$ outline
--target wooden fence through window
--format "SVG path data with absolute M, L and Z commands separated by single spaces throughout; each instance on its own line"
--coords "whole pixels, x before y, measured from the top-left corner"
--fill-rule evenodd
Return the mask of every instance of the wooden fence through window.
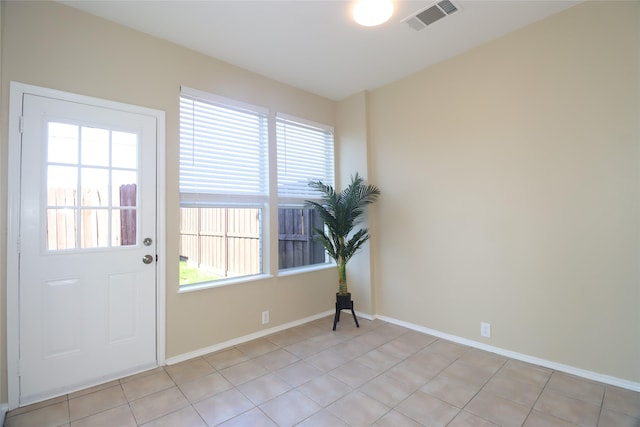
M 252 208 L 181 208 L 180 225 L 180 257 L 190 265 L 195 266 L 223 278 L 256 274 L 261 273 L 260 226 L 260 209 Z M 298 208 L 280 208 L 279 213 L 279 268 L 289 268 L 325 262 L 325 252 L 323 246 L 312 239 L 314 227 L 323 228 L 323 222 L 313 210 Z
M 260 240 L 260 210 L 255 208 L 181 208 L 180 237 L 180 253 L 181 259 L 186 259 L 189 264 L 196 266 L 220 277 L 230 277 L 261 273 L 261 267 Z
M 278 217 L 279 221 L 279 268 L 282 269 L 322 263 L 325 261 L 325 251 L 323 245 L 313 240 L 313 232 L 314 228 L 323 229 L 323 222 L 319 215 L 312 209 L 294 208 L 280 208 Z
M 47 250 L 78 249 L 133 245 L 137 244 L 137 211 L 136 207 L 137 193 L 137 184 L 126 184 L 119 187 L 119 206 L 109 207 L 106 195 L 96 188 L 91 187 L 84 189 L 80 194 L 75 188 L 63 187 L 57 187 L 49 188 L 47 194 Z M 77 206 L 79 193 L 81 197 L 80 204 L 82 208 Z M 109 227 L 109 214 L 111 210 L 111 231 Z

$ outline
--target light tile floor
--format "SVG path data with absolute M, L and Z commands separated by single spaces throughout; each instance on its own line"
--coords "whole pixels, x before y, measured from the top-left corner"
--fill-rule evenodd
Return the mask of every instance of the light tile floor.
M 598 383 L 457 344 L 377 320 L 361 320 L 359 328 L 345 315 L 333 333 L 332 316 L 179 364 L 159 368 L 7 413 L 5 427 L 92 426 L 198 427 L 215 426 L 447 426 L 451 427 L 486 426 L 567 427 L 571 426 L 640 427 L 640 393 Z

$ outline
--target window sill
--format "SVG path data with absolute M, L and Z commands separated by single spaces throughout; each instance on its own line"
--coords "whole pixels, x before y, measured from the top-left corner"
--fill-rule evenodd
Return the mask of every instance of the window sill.
M 185 293 L 233 285 L 269 279 L 275 278 L 274 276 L 269 274 L 259 274 L 261 275 L 248 276 L 218 280 L 209 282 L 185 285 L 179 287 L 178 293 Z M 300 267 L 281 270 L 277 273 L 279 277 L 289 276 L 336 268 L 336 263 L 330 263 L 305 267 Z
M 316 271 L 324 270 L 328 269 L 332 269 L 336 267 L 336 265 L 333 261 L 329 263 L 312 265 L 312 266 L 297 267 L 281 270 L 278 272 L 278 276 L 282 277 L 284 276 L 288 276 L 306 273 Z
M 178 293 L 185 293 L 207 289 L 215 288 L 232 285 L 243 283 L 258 281 L 272 278 L 275 276 L 268 274 L 258 274 L 260 275 L 246 276 L 226 279 L 222 279 L 213 281 L 194 284 L 184 285 L 179 287 Z

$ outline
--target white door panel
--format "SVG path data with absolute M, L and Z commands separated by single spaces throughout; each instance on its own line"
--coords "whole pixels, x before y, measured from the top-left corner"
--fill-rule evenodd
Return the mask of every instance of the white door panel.
M 23 100 L 23 118 L 20 217 L 19 320 L 20 360 L 20 403 L 27 403 L 156 365 L 156 158 L 156 119 L 150 116 L 39 96 L 25 94 Z M 142 260 L 145 255 L 151 255 L 152 262 L 145 264 Z M 149 245 L 142 243 L 145 238 L 151 239 Z

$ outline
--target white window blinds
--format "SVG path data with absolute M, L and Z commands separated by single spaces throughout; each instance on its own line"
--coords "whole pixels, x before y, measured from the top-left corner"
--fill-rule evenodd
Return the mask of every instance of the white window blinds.
M 225 198 L 253 201 L 266 201 L 268 193 L 268 118 L 266 112 L 244 106 L 231 105 L 201 97 L 183 88 L 180 98 L 180 182 L 181 202 L 218 202 Z
M 309 124 L 294 118 L 278 115 L 276 121 L 277 127 L 278 191 L 279 200 L 314 198 L 319 196 L 308 185 L 309 181 L 319 180 L 327 184 L 334 185 L 334 148 L 333 129 L 319 125 Z

